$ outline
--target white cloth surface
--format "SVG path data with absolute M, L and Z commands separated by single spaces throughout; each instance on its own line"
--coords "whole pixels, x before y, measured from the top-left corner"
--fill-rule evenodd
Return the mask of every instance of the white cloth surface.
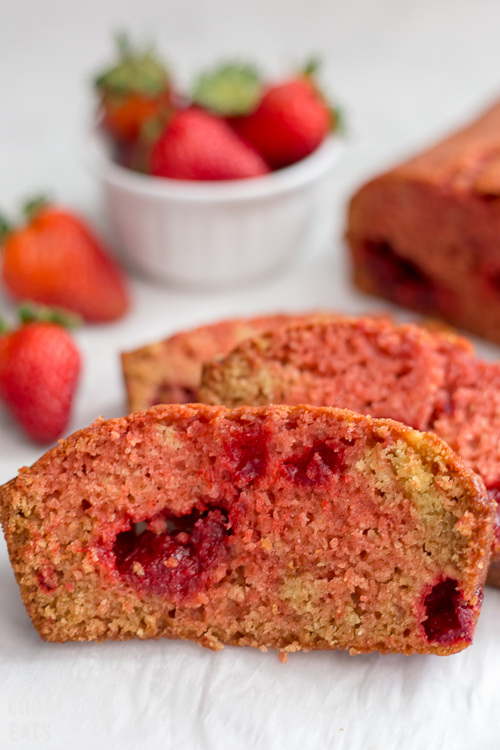
M 347 149 L 337 172 L 333 204 L 335 230 L 330 247 L 302 258 L 276 277 L 257 286 L 218 293 L 192 293 L 133 280 L 134 307 L 129 316 L 113 325 L 87 327 L 76 334 L 86 364 L 69 432 L 89 424 L 99 413 L 108 418 L 125 412 L 118 353 L 180 329 L 226 316 L 325 307 L 356 313 L 388 307 L 352 290 L 342 239 L 346 201 L 356 184 L 473 115 L 500 93 L 500 2 L 485 0 L 236 0 L 0 0 L 0 206 L 12 210 L 24 195 L 48 188 L 58 199 L 88 215 L 106 231 L 97 186 L 86 169 L 80 145 L 92 105 L 88 85 L 92 72 L 111 56 L 110 34 L 118 28 L 129 28 L 138 38 L 153 37 L 185 82 L 202 65 L 235 53 L 260 60 L 274 74 L 282 72 L 314 52 L 324 56 L 324 82 L 345 108 L 348 126 Z M 500 669 L 500 592 L 488 588 L 473 647 L 453 657 L 349 656 L 343 653 L 295 654 L 282 666 L 276 654 L 233 648 L 215 654 L 191 644 L 172 641 L 58 645 L 42 643 L 25 614 L 2 540 L 0 546 L 0 748 L 195 750 L 495 750 L 500 747 L 500 724 L 497 693 Z M 43 449 L 28 442 L 2 410 L 0 414 L 0 481 L 6 481 L 41 455 Z M 484 356 L 499 357 L 498 347 L 478 344 Z M 0 308 L 12 316 L 13 307 L 1 291 Z

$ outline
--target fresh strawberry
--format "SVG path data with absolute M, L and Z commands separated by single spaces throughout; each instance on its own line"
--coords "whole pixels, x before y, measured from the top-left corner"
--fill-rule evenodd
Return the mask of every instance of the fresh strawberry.
M 146 123 L 171 108 L 171 89 L 169 75 L 164 65 L 152 54 L 151 50 L 139 51 L 132 48 L 126 35 L 120 35 L 117 40 L 119 61 L 95 80 L 95 86 L 99 94 L 104 126 L 113 137 L 126 141 L 135 140 Z
M 60 324 L 34 321 L 26 324 L 14 331 L 0 335 L 0 398 L 13 416 L 33 439 L 39 442 L 51 442 L 60 437 L 69 420 L 72 402 L 80 371 L 80 354 L 70 334 Z
M 176 112 L 153 148 L 150 159 L 150 173 L 157 176 L 189 180 L 223 180 L 253 177 L 265 174 L 270 170 L 261 157 L 241 140 L 224 120 L 195 107 Z
M 15 230 L 4 229 L 3 243 L 4 247 L 2 274 L 6 287 L 16 299 L 33 301 L 49 305 L 55 305 L 77 313 L 90 322 L 101 322 L 114 320 L 124 314 L 128 305 L 124 276 L 120 269 L 107 253 L 102 241 L 96 237 L 80 219 L 67 211 L 47 205 L 44 201 L 35 201 L 28 204 L 25 209 L 28 219 L 27 225 Z
M 290 165 L 309 155 L 321 144 L 332 125 L 332 111 L 317 89 L 313 76 L 316 66 L 315 62 L 307 67 L 303 74 L 289 81 L 269 87 L 265 92 L 256 110 L 248 115 L 234 119 L 232 124 L 240 136 L 258 151 L 270 166 L 275 169 Z

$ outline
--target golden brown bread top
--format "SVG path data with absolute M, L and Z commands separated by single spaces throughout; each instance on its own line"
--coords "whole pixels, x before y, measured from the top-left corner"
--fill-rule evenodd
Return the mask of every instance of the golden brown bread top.
M 391 179 L 423 181 L 436 185 L 446 185 L 455 190 L 468 190 L 482 194 L 495 195 L 500 194 L 500 102 L 498 102 L 472 123 L 383 175 L 382 179 L 390 175 Z

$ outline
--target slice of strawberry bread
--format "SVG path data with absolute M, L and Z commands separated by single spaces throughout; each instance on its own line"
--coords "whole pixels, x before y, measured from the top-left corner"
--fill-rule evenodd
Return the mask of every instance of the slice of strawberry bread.
M 203 364 L 229 353 L 240 341 L 265 332 L 285 323 L 307 319 L 309 315 L 274 314 L 255 318 L 226 320 L 176 334 L 168 338 L 122 354 L 122 367 L 128 399 L 128 411 L 132 412 L 146 409 L 160 403 L 185 403 L 196 402 Z
M 244 404 L 253 405 L 271 403 L 330 405 L 349 408 L 364 414 L 395 419 L 421 430 L 431 430 L 445 440 L 460 456 L 466 465 L 480 474 L 493 500 L 500 500 L 500 364 L 477 360 L 468 341 L 452 334 L 428 331 L 412 325 L 397 325 L 387 320 L 371 318 L 357 319 L 338 318 L 330 321 L 313 320 L 281 327 L 260 337 L 243 342 L 223 360 L 206 365 L 199 394 L 201 402 L 235 407 Z M 487 583 L 500 587 L 500 518 L 497 518 L 492 565 Z
M 160 406 L 120 419 L 100 421 L 63 441 L 0 490 L 1 517 L 11 559 L 25 605 L 42 638 L 52 641 L 170 637 L 189 639 L 216 650 L 227 644 L 279 649 L 284 652 L 313 649 L 350 649 L 351 653 L 382 652 L 451 654 L 470 645 L 479 612 L 492 535 L 493 507 L 479 478 L 466 468 L 443 441 L 389 420 L 379 420 L 333 408 L 271 406 L 234 409 L 198 405 Z
M 368 182 L 352 198 L 349 210 L 347 236 L 353 262 L 355 283 L 363 290 L 424 313 L 434 315 L 496 342 L 500 342 L 500 101 L 473 123 L 425 152 Z
M 224 358 L 205 365 L 199 395 L 200 401 L 211 404 L 223 404 L 231 407 L 272 403 L 326 405 L 349 409 L 376 417 L 392 418 L 421 430 L 430 429 L 436 410 L 442 411 L 449 400 L 449 391 L 456 379 L 474 366 L 473 348 L 466 339 L 441 331 L 430 331 L 415 325 L 399 325 L 387 319 L 338 317 L 330 319 L 316 318 L 301 322 L 294 322 L 240 343 Z

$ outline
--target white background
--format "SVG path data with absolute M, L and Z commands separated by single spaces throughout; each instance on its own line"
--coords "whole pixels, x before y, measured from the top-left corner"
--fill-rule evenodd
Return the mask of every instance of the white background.
M 174 331 L 221 317 L 267 311 L 328 307 L 351 312 L 371 311 L 383 306 L 351 289 L 342 238 L 346 199 L 363 180 L 469 118 L 500 94 L 500 1 L 489 0 L 143 0 L 0 0 L 0 207 L 14 212 L 23 197 L 43 189 L 86 215 L 107 232 L 97 185 L 86 167 L 82 136 L 93 109 L 89 86 L 92 74 L 112 56 L 111 32 L 124 27 L 140 39 L 153 38 L 185 84 L 200 67 L 230 54 L 257 59 L 273 76 L 287 71 L 313 52 L 323 55 L 325 86 L 346 110 L 349 130 L 344 158 L 337 170 L 334 207 L 335 235 L 329 247 L 299 260 L 278 277 L 248 289 L 212 294 L 189 293 L 133 280 L 133 312 L 117 324 L 86 328 L 76 335 L 86 364 L 69 431 L 88 425 L 99 413 L 108 418 L 125 413 L 118 353 Z M 499 690 L 500 670 L 500 592 L 488 588 L 473 647 L 453 657 L 348 656 L 342 653 L 298 654 L 283 666 L 275 655 L 228 647 L 218 655 L 181 642 L 44 645 L 24 612 L 2 541 L 0 557 L 0 747 L 65 749 L 138 748 L 177 750 L 330 750 L 459 750 L 500 748 Z M 26 440 L 5 414 L 0 413 L 0 482 L 10 479 L 22 465 L 31 464 L 43 451 Z M 0 308 L 12 317 L 14 309 L 0 290 Z M 497 348 L 479 345 L 483 355 L 498 357 Z

